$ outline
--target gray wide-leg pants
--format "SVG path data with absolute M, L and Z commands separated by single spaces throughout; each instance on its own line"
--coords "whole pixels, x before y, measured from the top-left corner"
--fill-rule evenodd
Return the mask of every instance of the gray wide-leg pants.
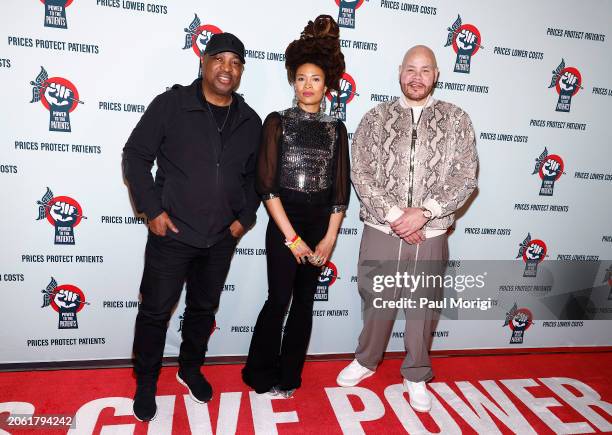
M 393 301 L 411 299 L 415 300 L 416 308 L 403 308 L 406 320 L 403 339 L 406 352 L 401 368 L 401 373 L 404 378 L 413 382 L 428 381 L 433 377 L 429 355 L 433 332 L 437 322 L 439 311 L 426 306 L 420 307 L 420 299 L 425 298 L 430 301 L 441 300 L 443 287 L 436 282 L 429 281 L 428 285 L 419 286 L 412 292 L 404 280 L 399 287 L 395 286 L 381 290 L 382 280 L 378 276 L 392 276 L 408 274 L 414 276 L 443 275 L 448 257 L 447 235 L 445 234 L 428 239 L 417 245 L 411 245 L 397 238 L 365 225 L 361 241 L 358 270 L 358 283 L 363 305 L 363 328 L 358 341 L 355 357 L 361 365 L 371 370 L 375 370 L 382 359 L 390 337 L 397 313 L 397 308 L 380 307 L 383 301 Z

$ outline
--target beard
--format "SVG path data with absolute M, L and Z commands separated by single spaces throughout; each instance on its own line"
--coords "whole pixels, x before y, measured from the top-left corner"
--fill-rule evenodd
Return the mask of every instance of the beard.
M 434 86 L 433 82 L 430 86 L 423 85 L 425 84 L 418 82 L 412 81 L 405 84 L 400 83 L 401 90 L 406 97 L 411 100 L 418 101 L 425 99 L 432 91 Z

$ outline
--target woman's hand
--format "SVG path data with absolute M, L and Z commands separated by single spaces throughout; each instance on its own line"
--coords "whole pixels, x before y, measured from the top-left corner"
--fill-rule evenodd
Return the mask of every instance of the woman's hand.
M 300 239 L 300 240 L 294 248 L 290 248 L 291 252 L 299 264 L 305 264 L 308 260 L 313 254 L 312 250 L 309 247 L 304 240 Z
M 309 259 L 310 263 L 314 266 L 318 266 L 320 267 L 326 264 L 330 257 L 334 246 L 336 241 L 335 237 L 325 236 L 317 245 L 314 253 Z

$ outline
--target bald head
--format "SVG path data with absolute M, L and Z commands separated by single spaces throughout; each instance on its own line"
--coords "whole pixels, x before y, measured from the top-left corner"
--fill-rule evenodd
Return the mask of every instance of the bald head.
M 404 55 L 402 63 L 402 67 L 408 63 L 414 61 L 414 58 L 425 58 L 432 67 L 437 69 L 437 63 L 435 55 L 433 51 L 428 47 L 424 45 L 417 45 L 410 48 Z
M 401 89 L 408 103 L 416 106 L 425 104 L 429 96 L 432 92 L 439 73 L 436 60 L 435 55 L 429 47 L 422 45 L 418 45 L 411 48 L 405 53 L 402 64 L 399 68 L 399 76 Z

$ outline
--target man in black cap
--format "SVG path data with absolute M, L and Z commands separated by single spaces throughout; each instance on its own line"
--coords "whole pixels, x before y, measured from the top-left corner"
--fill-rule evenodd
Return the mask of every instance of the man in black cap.
M 155 399 L 157 380 L 161 366 L 168 322 L 186 281 L 186 307 L 183 320 L 177 380 L 187 388 L 192 399 L 203 404 L 212 398 L 212 388 L 201 372 L 208 340 L 214 326 L 215 313 L 237 241 L 254 223 L 260 200 L 254 189 L 255 163 L 262 120 L 235 91 L 239 86 L 244 67 L 244 46 L 238 38 L 228 33 L 212 35 L 201 57 L 202 78 L 187 86 L 176 85 L 153 100 L 130 136 L 124 149 L 123 168 L 136 209 L 144 213 L 149 221 L 149 232 L 146 246 L 144 270 L 140 288 L 141 300 L 136 321 L 133 347 L 137 385 L 133 407 L 136 418 L 142 421 L 153 420 L 157 410 Z M 154 179 L 150 173 L 155 159 L 158 168 Z

